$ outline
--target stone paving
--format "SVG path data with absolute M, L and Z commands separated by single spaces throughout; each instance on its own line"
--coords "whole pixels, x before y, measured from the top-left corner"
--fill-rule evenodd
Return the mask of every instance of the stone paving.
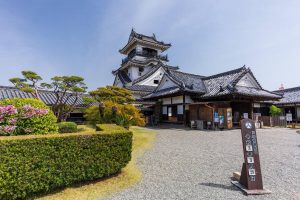
M 148 151 L 145 155 L 138 160 L 138 165 L 143 173 L 143 179 L 137 184 L 132 187 L 120 192 L 114 194 L 109 198 L 114 200 L 153 199 L 185 199 L 189 200 L 196 199 L 240 199 L 293 200 L 300 200 L 300 135 L 295 130 L 279 128 L 267 129 L 261 129 L 257 131 L 264 186 L 267 189 L 271 190 L 273 194 L 262 196 L 246 196 L 232 185 L 230 177 L 234 171 L 240 171 L 242 166 L 243 158 L 241 135 L 240 130 L 220 131 L 205 131 L 191 130 L 178 127 L 176 128 L 167 128 L 161 127 L 158 131 L 157 139 L 152 150 Z

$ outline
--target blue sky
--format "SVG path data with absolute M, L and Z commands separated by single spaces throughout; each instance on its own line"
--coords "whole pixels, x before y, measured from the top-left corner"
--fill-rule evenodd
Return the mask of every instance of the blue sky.
M 264 88 L 271 90 L 277 89 L 282 82 L 285 87 L 300 86 L 300 1 L 254 0 L 250 1 L 230 0 L 185 0 L 113 0 L 109 1 L 99 0 L 0 0 L 0 85 L 10 85 L 8 78 L 20 76 L 20 70 L 32 70 L 38 73 L 46 80 L 56 75 L 76 75 L 83 76 L 90 90 L 113 83 L 112 70 L 118 68 L 123 56 L 117 51 L 126 43 L 132 26 L 139 33 L 150 34 L 155 33 L 158 39 L 173 44 L 167 52 L 171 65 L 179 66 L 182 71 L 203 75 L 210 75 L 246 65 L 251 68 L 259 81 Z

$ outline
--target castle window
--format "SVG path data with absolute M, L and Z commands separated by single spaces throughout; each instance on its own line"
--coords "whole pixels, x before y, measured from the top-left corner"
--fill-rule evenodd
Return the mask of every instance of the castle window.
M 144 68 L 143 67 L 139 67 L 139 72 L 143 72 L 144 70 Z
M 159 80 L 154 80 L 153 82 L 154 84 L 158 84 L 159 82 Z

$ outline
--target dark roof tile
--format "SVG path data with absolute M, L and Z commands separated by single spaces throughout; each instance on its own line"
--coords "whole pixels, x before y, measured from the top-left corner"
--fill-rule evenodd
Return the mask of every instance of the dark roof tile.
M 34 96 L 30 93 L 25 92 L 18 89 L 18 88 L 6 86 L 0 86 L 0 100 L 11 98 L 34 98 Z M 39 93 L 41 100 L 46 104 L 50 106 L 54 104 L 56 100 L 56 97 L 53 91 L 40 90 Z M 84 106 L 84 99 L 81 97 L 79 97 L 76 103 L 76 105 L 80 107 Z M 67 100 L 67 103 L 67 104 L 72 105 L 75 101 L 75 96 L 71 97 L 68 100 L 66 98 L 63 100 Z
M 300 104 L 300 87 L 295 87 L 293 88 L 288 88 L 288 89 L 273 91 L 276 93 L 284 95 L 282 96 L 284 97 L 277 102 L 273 102 L 276 104 Z
M 133 85 L 131 86 L 126 86 L 127 89 L 134 91 L 150 92 L 153 92 L 155 90 L 156 86 L 140 85 Z

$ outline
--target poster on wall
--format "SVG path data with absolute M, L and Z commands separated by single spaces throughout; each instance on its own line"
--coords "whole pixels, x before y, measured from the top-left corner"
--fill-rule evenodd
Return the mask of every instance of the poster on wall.
M 225 120 L 224 116 L 219 116 L 219 122 L 221 126 L 223 126 L 225 121 Z
M 218 112 L 214 112 L 214 121 L 215 123 L 219 123 L 219 117 Z
M 244 119 L 248 119 L 249 118 L 248 113 L 243 113 L 243 117 Z
M 289 122 L 293 121 L 292 120 L 292 113 L 287 113 L 286 116 L 286 120 Z

